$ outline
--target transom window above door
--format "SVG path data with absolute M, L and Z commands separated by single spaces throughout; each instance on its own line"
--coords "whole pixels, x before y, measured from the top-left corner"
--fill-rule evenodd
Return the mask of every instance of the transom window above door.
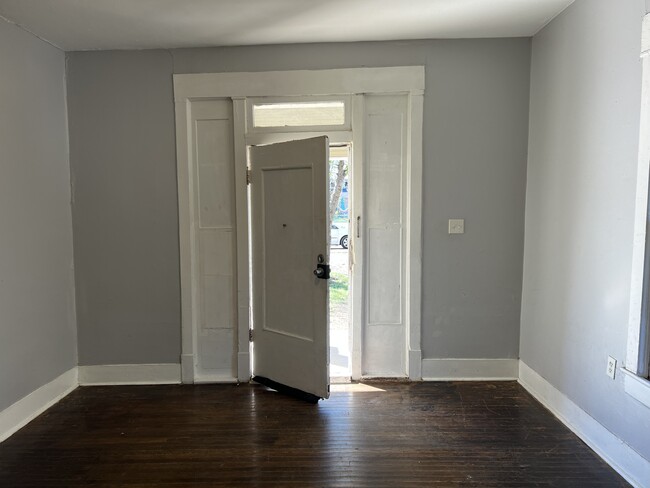
M 247 100 L 247 133 L 272 132 L 296 132 L 320 130 L 345 130 L 350 128 L 349 96 L 333 97 L 297 97 L 275 98 L 253 98 Z

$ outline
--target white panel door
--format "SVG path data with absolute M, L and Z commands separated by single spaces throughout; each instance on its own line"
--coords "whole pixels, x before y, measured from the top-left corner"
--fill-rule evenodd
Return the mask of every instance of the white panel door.
M 328 181 L 328 137 L 308 139 L 270 145 L 252 147 L 250 153 L 251 177 L 251 217 L 253 305 L 253 379 L 279 389 L 286 387 L 311 395 L 311 399 L 329 397 L 328 352 L 328 281 L 317 277 L 315 273 L 320 255 L 324 265 L 328 262 L 329 245 L 327 235 Z

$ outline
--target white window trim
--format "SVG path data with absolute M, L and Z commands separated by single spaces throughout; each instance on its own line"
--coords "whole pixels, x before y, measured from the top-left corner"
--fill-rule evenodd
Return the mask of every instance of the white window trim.
M 650 380 L 638 375 L 644 371 L 644 365 L 639 363 L 640 352 L 642 348 L 642 309 L 644 293 L 644 268 L 646 249 L 648 209 L 648 198 L 650 171 L 650 13 L 643 19 L 642 36 L 642 47 L 641 51 L 643 79 L 642 86 L 640 133 L 634 230 L 632 273 L 626 364 L 622 369 L 625 374 L 624 379 L 626 392 L 640 402 L 650 407 Z

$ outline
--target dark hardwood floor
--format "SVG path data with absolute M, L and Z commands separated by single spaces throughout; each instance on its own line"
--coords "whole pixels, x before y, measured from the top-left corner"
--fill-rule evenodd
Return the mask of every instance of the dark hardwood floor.
M 313 406 L 255 385 L 82 387 L 0 445 L 0 487 L 122 487 L 303 486 L 399 487 L 403 486 L 542 487 L 617 487 L 629 485 L 515 382 L 425 383 L 386 383 L 368 383 L 381 391 L 359 392 L 333 392 L 331 399 Z

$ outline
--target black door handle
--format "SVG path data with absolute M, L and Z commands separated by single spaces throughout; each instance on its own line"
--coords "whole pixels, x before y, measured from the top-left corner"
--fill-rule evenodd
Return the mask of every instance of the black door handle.
M 329 279 L 330 277 L 330 266 L 325 264 L 318 264 L 316 269 L 313 272 L 316 277 L 320 279 Z
M 330 266 L 324 263 L 325 260 L 323 255 L 319 254 L 317 259 L 318 261 L 317 268 L 313 272 L 316 277 L 320 279 L 330 279 Z

